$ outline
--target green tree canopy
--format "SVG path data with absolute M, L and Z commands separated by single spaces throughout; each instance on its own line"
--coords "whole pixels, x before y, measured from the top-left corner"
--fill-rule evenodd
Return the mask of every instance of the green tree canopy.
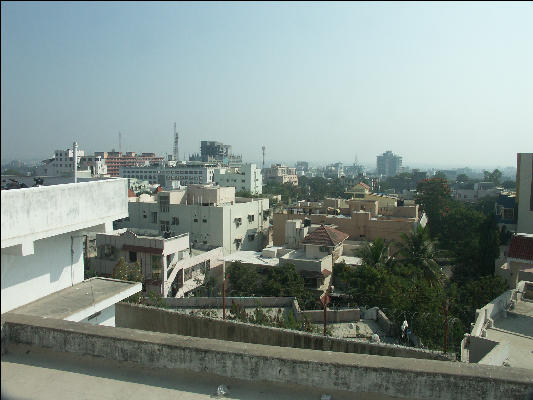
M 432 286 L 441 284 L 443 279 L 442 273 L 436 261 L 436 256 L 434 243 L 429 236 L 428 230 L 418 225 L 415 230 L 408 234 L 402 233 L 400 242 L 397 244 L 398 252 L 398 258 L 401 263 L 414 266 L 416 271 Z
M 366 243 L 364 247 L 358 251 L 358 255 L 362 260 L 364 265 L 368 266 L 377 267 L 384 267 L 389 265 L 391 260 L 389 254 L 389 245 L 381 238 L 377 238 L 372 242 Z
M 118 262 L 115 266 L 112 273 L 112 278 L 117 279 L 128 281 L 132 281 L 141 282 L 143 281 L 143 277 L 141 267 L 137 261 L 135 264 L 126 264 L 124 257 L 121 257 Z

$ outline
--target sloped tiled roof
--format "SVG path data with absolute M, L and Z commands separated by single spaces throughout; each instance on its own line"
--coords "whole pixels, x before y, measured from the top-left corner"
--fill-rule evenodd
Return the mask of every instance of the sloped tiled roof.
M 136 195 L 134 191 L 132 189 L 128 189 L 128 197 L 136 197 Z
M 350 236 L 342 232 L 333 228 L 322 225 L 312 232 L 307 235 L 302 242 L 304 244 L 310 244 L 322 246 L 335 246 L 347 239 Z
M 369 186 L 363 182 L 359 182 L 359 185 L 363 187 L 368 190 L 372 189 L 369 187 L 371 186 Z
M 533 261 L 533 235 L 514 235 L 511 239 L 508 255 L 511 258 Z

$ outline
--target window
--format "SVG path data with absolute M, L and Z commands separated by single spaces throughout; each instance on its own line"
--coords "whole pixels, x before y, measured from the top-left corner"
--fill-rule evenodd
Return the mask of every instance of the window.
M 194 222 L 198 222 L 198 218 L 194 218 Z
M 161 273 L 161 256 L 159 255 L 152 255 L 151 257 L 152 271 L 152 279 L 160 279 Z
M 137 260 L 137 252 L 131 251 L 129 253 L 129 261 L 132 262 L 136 262 Z
M 239 218 L 235 218 L 234 221 L 236 223 L 237 227 L 241 225 L 242 224 L 242 220 L 239 216 Z
M 204 217 L 202 221 L 204 222 L 202 223 L 207 223 L 207 219 L 205 218 Z
M 329 253 L 327 254 L 332 254 L 332 251 L 331 247 L 325 246 L 320 246 L 319 248 L 320 252 Z
M 248 220 L 249 222 L 253 222 L 255 217 L 254 215 L 248 215 Z
M 111 257 L 113 254 L 113 249 L 111 245 L 104 245 L 103 248 L 103 253 L 104 257 Z
M 177 217 L 173 217 L 172 220 L 172 225 L 179 225 L 179 218 Z
M 151 213 L 152 219 L 152 223 L 156 224 L 157 222 L 157 212 L 153 212 Z
M 235 245 L 236 249 L 239 249 L 241 245 L 242 241 L 242 239 L 235 239 Z
M 192 279 L 192 268 L 187 268 L 189 269 L 184 270 L 184 281 L 186 281 Z
M 248 235 L 249 242 L 250 241 L 254 241 L 255 237 L 255 234 L 252 234 Z
M 161 230 L 162 232 L 166 232 L 170 230 L 169 227 L 169 221 L 161 220 L 160 222 L 161 226 Z

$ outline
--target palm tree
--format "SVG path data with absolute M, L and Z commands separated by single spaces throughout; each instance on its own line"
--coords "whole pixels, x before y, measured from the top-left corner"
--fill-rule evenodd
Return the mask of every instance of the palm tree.
M 362 259 L 364 265 L 374 267 L 384 267 L 389 265 L 391 260 L 389 256 L 389 245 L 382 238 L 378 238 L 370 243 L 366 243 L 364 247 L 358 252 L 358 256 Z
M 435 283 L 440 285 L 443 275 L 436 261 L 436 255 L 434 243 L 429 236 L 428 230 L 424 227 L 418 226 L 414 231 L 408 234 L 402 233 L 401 237 L 401 241 L 397 244 L 398 248 L 398 259 L 406 264 L 410 264 L 416 267 L 422 274 L 427 281 L 432 285 Z

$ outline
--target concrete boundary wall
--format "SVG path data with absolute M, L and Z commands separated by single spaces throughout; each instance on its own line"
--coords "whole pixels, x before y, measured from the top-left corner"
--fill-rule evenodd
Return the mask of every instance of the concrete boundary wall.
M 297 300 L 293 297 L 226 297 L 226 304 L 228 311 L 231 307 L 233 303 L 245 308 L 256 308 L 260 307 L 271 308 L 291 308 L 297 321 L 302 321 L 307 316 L 313 322 L 323 322 L 323 310 L 309 310 L 301 311 Z M 223 308 L 223 302 L 222 297 L 192 297 L 190 298 L 163 298 L 163 300 L 169 307 L 179 309 L 181 308 L 186 309 L 196 308 L 201 309 L 206 309 Z M 328 322 L 356 322 L 360 320 L 360 309 L 350 309 L 330 310 L 328 307 L 327 318 Z
M 439 360 L 450 360 L 446 356 L 439 352 L 381 343 L 371 343 L 349 339 L 335 338 L 293 330 L 270 327 L 245 323 L 185 314 L 176 311 L 126 303 L 117 303 L 115 322 L 117 327 L 128 328 L 198 337 L 217 339 L 229 341 L 262 344 L 267 345 L 339 352 L 377 355 L 395 357 L 403 357 Z
M 42 347 L 55 351 L 102 357 L 113 360 L 136 362 L 145 366 L 165 368 L 179 368 L 254 381 L 293 383 L 315 387 L 321 390 L 333 389 L 350 391 L 356 393 L 369 392 L 407 398 L 436 399 L 525 399 L 532 390 L 533 380 L 530 371 L 521 369 L 438 361 L 325 352 L 301 349 L 291 349 L 253 344 L 246 344 L 129 329 L 100 326 L 7 313 L 1 317 L 8 328 L 5 332 L 10 342 Z

